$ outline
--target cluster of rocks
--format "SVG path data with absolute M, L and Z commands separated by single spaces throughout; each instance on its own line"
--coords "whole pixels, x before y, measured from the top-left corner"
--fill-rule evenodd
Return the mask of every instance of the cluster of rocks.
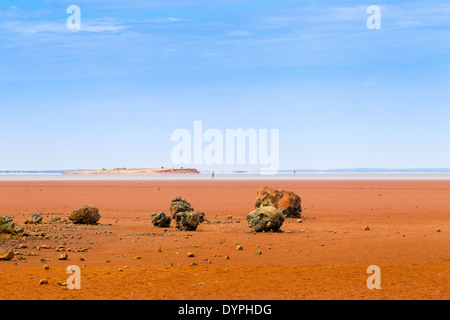
M 254 229 L 257 232 L 265 232 L 270 231 L 274 232 L 279 231 L 286 218 L 302 218 L 301 198 L 293 192 L 284 190 L 280 190 L 268 187 L 262 187 L 257 193 L 257 198 L 255 204 L 255 210 L 248 214 L 247 219 L 250 228 Z
M 270 187 L 263 187 L 258 190 L 255 205 L 255 210 L 249 213 L 247 217 L 248 226 L 258 232 L 275 232 L 279 231 L 286 218 L 302 218 L 301 211 L 302 213 L 301 199 L 298 195 L 291 191 L 274 189 Z M 161 211 L 151 215 L 152 222 L 155 227 L 169 228 L 172 220 L 175 220 L 175 227 L 180 230 L 185 231 L 195 231 L 200 223 L 205 222 L 204 213 L 195 210 L 187 200 L 181 197 L 176 197 L 172 199 L 169 209 L 171 215 L 167 215 Z
M 188 201 L 181 197 L 176 197 L 172 199 L 169 209 L 170 215 L 171 216 L 167 216 L 164 212 L 153 213 L 151 217 L 153 225 L 157 227 L 161 227 L 166 228 L 170 227 L 171 220 L 174 219 L 176 228 L 183 231 L 195 231 L 200 223 L 205 222 L 204 218 L 205 214 L 203 212 L 195 211 L 191 205 Z
M 90 205 L 84 205 L 79 209 L 72 212 L 69 217 L 70 221 L 76 224 L 96 224 L 101 217 L 99 213 L 99 209 L 97 207 Z M 0 233 L 5 233 L 15 235 L 24 233 L 24 228 L 15 224 L 12 217 L 6 216 L 4 217 L 0 217 Z M 37 213 L 33 213 L 33 215 L 27 220 L 23 223 L 26 224 L 33 225 L 42 223 L 43 219 L 41 215 Z M 54 223 L 68 223 L 68 220 L 58 217 L 51 217 L 47 223 L 53 224 Z

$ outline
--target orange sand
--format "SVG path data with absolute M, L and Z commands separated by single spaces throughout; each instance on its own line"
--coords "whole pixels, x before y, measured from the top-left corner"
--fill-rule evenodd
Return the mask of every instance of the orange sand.
M 106 181 L 0 182 L 0 216 L 11 215 L 20 225 L 35 212 L 41 213 L 45 222 L 52 216 L 67 218 L 70 212 L 85 204 L 93 204 L 99 207 L 102 217 L 98 226 L 39 225 L 39 230 L 27 225 L 32 230 L 50 235 L 49 239 L 0 238 L 0 249 L 14 248 L 18 252 L 36 252 L 39 256 L 26 256 L 26 260 L 0 261 L 0 299 L 298 299 L 450 299 L 450 181 L 174 181 L 167 181 Z M 305 218 L 301 224 L 295 219 L 286 219 L 281 233 L 252 233 L 248 227 L 245 216 L 253 209 L 258 188 L 264 185 L 293 191 L 301 196 Z M 174 228 L 164 229 L 153 227 L 149 214 L 163 210 L 167 215 L 170 202 L 175 195 L 185 197 L 196 210 L 205 212 L 210 224 L 201 224 L 195 232 L 182 232 Z M 68 265 L 81 266 L 81 290 L 62 290 L 56 281 L 65 281 L 69 275 L 64 272 Z M 381 269 L 381 290 L 369 290 L 366 285 L 368 265 L 378 265 Z M 56 249 L 64 240 L 67 248 L 89 248 L 87 252 L 68 252 L 69 260 L 60 262 Z M 28 249 L 17 249 L 18 243 L 27 243 Z M 49 279 L 49 285 L 39 285 L 39 279 Z M 50 249 L 36 249 L 41 244 L 49 245 Z M 43 270 L 44 263 L 50 266 L 50 270 Z M 256 255 L 255 250 L 262 250 L 262 255 Z M 244 250 L 235 250 L 238 243 Z M 187 257 L 188 252 L 194 253 L 195 257 Z M 161 246 L 161 253 L 154 249 Z

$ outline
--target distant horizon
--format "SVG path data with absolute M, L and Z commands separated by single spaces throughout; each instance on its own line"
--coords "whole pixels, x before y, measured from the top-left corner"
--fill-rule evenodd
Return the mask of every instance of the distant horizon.
M 450 168 L 332 168 L 330 169 L 281 169 L 277 171 L 277 174 L 292 173 L 299 173 L 297 174 L 306 173 L 443 173 L 450 172 Z M 0 174 L 6 174 L 23 173 L 28 174 L 51 173 L 62 173 L 76 171 L 97 171 L 103 169 L 48 169 L 46 170 L 0 170 Z M 200 174 L 214 172 L 217 174 L 223 174 L 258 173 L 260 170 L 198 170 Z M 125 169 L 158 169 L 156 168 L 112 168 L 106 170 Z M 195 167 L 183 168 L 186 169 L 196 169 Z M 167 169 L 174 169 L 172 167 Z

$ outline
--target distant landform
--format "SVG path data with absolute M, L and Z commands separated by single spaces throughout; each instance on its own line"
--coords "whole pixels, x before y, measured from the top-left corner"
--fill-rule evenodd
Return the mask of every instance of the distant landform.
M 72 171 L 66 171 L 61 174 L 78 174 L 82 175 L 97 174 L 197 174 L 201 173 L 196 169 L 192 168 L 181 168 L 177 169 L 173 168 L 148 168 L 136 169 L 119 168 L 115 169 L 90 170 Z
M 0 174 L 85 174 L 83 175 L 90 174 L 210 174 L 214 172 L 217 174 L 259 174 L 261 171 L 253 170 L 235 170 L 231 171 L 221 170 L 207 170 L 200 171 L 194 168 L 181 168 L 177 169 L 173 168 L 134 169 L 121 168 L 117 168 L 113 169 L 104 169 L 100 170 L 96 169 L 83 169 L 61 170 L 0 170 Z M 364 173 L 368 174 L 373 173 L 420 173 L 424 174 L 429 173 L 450 173 L 450 168 L 423 168 L 401 169 L 377 168 L 348 168 L 346 169 L 287 169 L 279 170 L 277 174 L 312 174 L 316 173 L 320 174 L 335 173 Z

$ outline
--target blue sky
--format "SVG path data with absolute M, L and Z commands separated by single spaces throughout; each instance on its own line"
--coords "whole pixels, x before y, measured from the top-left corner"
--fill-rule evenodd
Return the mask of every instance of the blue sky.
M 114 0 L 64 1 L 3 1 L 0 5 L 0 170 L 28 170 L 131 167 L 172 167 L 171 151 L 175 144 L 170 139 L 172 132 L 179 128 L 193 129 L 194 120 L 201 120 L 205 129 L 280 129 L 280 169 L 307 168 L 431 168 L 450 167 L 450 3 L 446 1 L 265 1 L 226 0 L 210 1 L 194 0 L 120 1 Z M 74 4 L 81 8 L 81 30 L 76 32 L 66 29 L 67 7 Z M 381 9 L 381 30 L 369 30 L 366 26 L 368 5 L 378 5 Z M 224 168 L 202 166 L 204 170 Z

